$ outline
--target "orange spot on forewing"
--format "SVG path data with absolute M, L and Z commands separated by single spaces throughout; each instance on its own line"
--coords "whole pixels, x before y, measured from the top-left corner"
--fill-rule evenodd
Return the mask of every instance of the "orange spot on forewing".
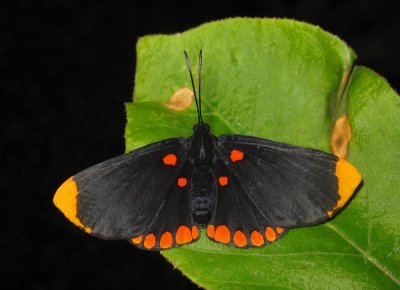
M 242 231 L 239 230 L 235 232 L 234 237 L 234 244 L 239 247 L 243 247 L 247 245 L 247 239 L 245 235 Z
M 167 155 L 163 158 L 163 163 L 166 165 L 171 166 L 175 166 L 177 162 L 177 158 L 175 154 L 171 153 Z
M 231 151 L 230 158 L 232 162 L 236 162 L 242 160 L 244 156 L 244 153 L 242 151 L 235 149 L 234 149 Z
M 178 182 L 177 182 L 179 187 L 185 187 L 187 184 L 187 179 L 183 177 L 179 177 L 181 178 L 178 178 Z
M 217 227 L 214 234 L 214 239 L 217 241 L 224 243 L 229 243 L 230 241 L 230 232 L 227 226 L 223 225 L 221 225 Z
M 338 180 L 338 191 L 339 199 L 335 207 L 330 211 L 328 211 L 328 216 L 331 217 L 337 209 L 343 207 L 353 194 L 356 189 L 361 181 L 361 175 L 353 165 L 347 161 L 343 159 L 339 159 L 336 164 L 336 170 L 335 174 Z
M 77 185 L 72 177 L 67 180 L 59 187 L 54 196 L 53 201 L 55 205 L 72 223 L 81 228 L 87 233 L 91 233 L 92 231 L 91 229 L 82 224 L 77 215 L 77 203 L 78 189 Z
M 192 241 L 192 233 L 189 227 L 185 226 L 181 225 L 183 226 L 179 226 L 179 227 L 177 230 L 175 239 L 177 244 L 181 244 L 188 243 Z
M 225 186 L 228 185 L 229 180 L 227 176 L 223 176 L 219 177 L 219 183 L 221 186 Z

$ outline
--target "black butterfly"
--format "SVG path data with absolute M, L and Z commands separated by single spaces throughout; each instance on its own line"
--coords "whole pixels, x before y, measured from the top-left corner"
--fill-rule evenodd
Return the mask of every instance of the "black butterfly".
M 54 203 L 73 223 L 92 235 L 107 239 L 127 239 L 139 248 L 151 250 L 163 250 L 193 242 L 200 237 L 200 228 L 207 227 L 207 236 L 214 241 L 242 248 L 259 247 L 279 239 L 288 228 L 317 224 L 328 219 L 347 202 L 360 182 L 361 177 L 356 168 L 346 161 L 324 152 L 242 135 L 223 135 L 217 137 L 211 134 L 210 127 L 202 120 L 200 81 L 202 62 L 202 54 L 200 50 L 198 70 L 198 99 L 188 56 L 185 51 L 185 56 L 195 97 L 199 121 L 193 128 L 193 135 L 188 138 L 173 138 L 154 143 L 96 165 L 73 176 L 60 187 L 54 197 Z

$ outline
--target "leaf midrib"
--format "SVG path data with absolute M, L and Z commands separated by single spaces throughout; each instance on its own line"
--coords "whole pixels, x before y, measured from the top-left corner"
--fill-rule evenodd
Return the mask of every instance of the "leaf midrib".
M 191 248 L 186 247 L 181 249 L 183 251 L 190 251 L 202 253 L 206 253 L 210 254 L 239 256 L 243 256 L 264 257 L 282 257 L 305 256 L 321 255 L 332 256 L 341 256 L 354 257 L 363 258 L 362 255 L 349 253 L 331 252 L 302 252 L 284 253 L 266 254 L 250 253 L 228 252 L 224 252 L 208 250 L 205 249 Z

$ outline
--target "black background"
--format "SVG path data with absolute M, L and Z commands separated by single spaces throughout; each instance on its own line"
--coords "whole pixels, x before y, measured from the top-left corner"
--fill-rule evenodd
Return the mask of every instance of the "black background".
M 94 164 L 124 152 L 125 103 L 131 100 L 135 62 L 135 43 L 141 35 L 180 32 L 208 21 L 236 16 L 284 17 L 307 21 L 339 36 L 358 53 L 357 63 L 370 67 L 385 77 L 397 90 L 400 86 L 399 61 L 400 42 L 399 38 L 400 24 L 395 2 L 373 1 L 326 1 L 320 0 L 298 1 L 231 1 L 221 4 L 213 4 L 202 1 L 164 1 L 162 5 L 151 1 L 130 1 L 128 6 L 116 1 L 80 1 L 54 0 L 50 1 L 14 1 L 2 7 L 0 13 L 1 28 L 0 59 L 1 128 L 0 163 L 3 172 L 0 176 L 1 201 L 0 208 L 1 273 L 6 275 L 0 285 L 24 285 L 30 289 L 150 289 L 197 289 L 195 285 L 185 278 L 157 253 L 137 250 L 125 241 L 104 241 L 89 236 L 78 230 L 59 213 L 52 204 L 52 197 L 58 186 L 71 175 Z

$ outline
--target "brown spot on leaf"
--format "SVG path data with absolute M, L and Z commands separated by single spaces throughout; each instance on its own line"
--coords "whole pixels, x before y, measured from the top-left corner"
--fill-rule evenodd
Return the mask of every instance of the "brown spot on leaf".
M 194 95 L 192 91 L 188 88 L 184 87 L 184 88 L 179 89 L 176 91 L 174 93 L 164 105 L 168 108 L 172 110 L 178 111 L 182 111 L 188 108 L 192 103 L 194 99 Z
M 331 141 L 330 143 L 333 153 L 337 156 L 341 158 L 346 158 L 348 151 L 348 144 L 351 138 L 352 134 L 350 125 L 348 119 L 347 115 L 343 114 L 339 119 L 337 119 L 334 125 L 331 137 Z

